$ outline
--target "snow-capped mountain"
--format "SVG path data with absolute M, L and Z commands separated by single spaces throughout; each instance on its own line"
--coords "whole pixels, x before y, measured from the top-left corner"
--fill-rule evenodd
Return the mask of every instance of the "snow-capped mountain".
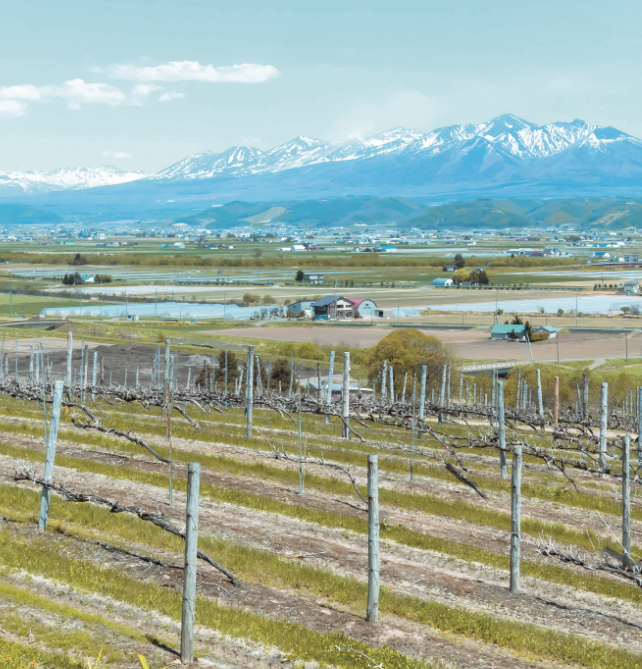
M 525 163 L 554 156 L 570 149 L 586 146 L 598 150 L 613 141 L 627 142 L 642 147 L 640 140 L 610 128 L 604 128 L 578 120 L 538 126 L 511 115 L 504 115 L 478 125 L 462 125 L 443 127 L 427 133 L 400 127 L 365 139 L 334 143 L 299 137 L 266 152 L 251 147 L 234 147 L 221 154 L 210 152 L 189 157 L 150 177 L 155 180 L 188 180 L 210 178 L 246 177 L 254 175 L 273 173 L 324 163 L 347 161 L 367 161 L 382 156 L 403 156 L 417 158 L 433 156 L 447 152 L 466 154 L 476 151 L 485 151 L 490 156 L 496 154 Z
M 113 166 L 103 166 L 96 168 L 79 167 L 75 168 L 63 168 L 50 172 L 0 172 L 0 194 L 41 193 L 63 190 L 76 190 L 129 182 L 138 179 L 145 178 L 147 174 L 140 172 L 125 172 Z
M 166 208 L 195 207 L 235 201 L 257 202 L 279 199 L 300 200 L 350 196 L 433 198 L 441 202 L 462 197 L 592 195 L 626 189 L 626 195 L 642 194 L 642 140 L 610 127 L 602 127 L 580 120 L 537 125 L 511 115 L 502 115 L 481 124 L 451 125 L 427 132 L 399 127 L 370 137 L 334 143 L 300 136 L 268 151 L 238 145 L 221 153 L 207 152 L 190 156 L 151 176 L 112 168 L 61 170 L 50 173 L 0 173 L 0 197 L 18 197 L 27 194 L 34 200 L 64 202 L 67 209 L 96 206 L 127 210 L 128 214 Z

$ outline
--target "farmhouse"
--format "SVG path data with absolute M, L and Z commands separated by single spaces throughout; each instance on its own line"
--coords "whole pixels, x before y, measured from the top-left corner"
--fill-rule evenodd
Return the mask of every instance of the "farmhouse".
M 352 316 L 354 304 L 352 300 L 344 297 L 326 296 L 312 303 L 314 311 L 314 316 L 315 320 L 326 320 L 346 318 Z
M 304 273 L 303 281 L 306 283 L 319 284 L 324 284 L 324 275 L 317 273 Z

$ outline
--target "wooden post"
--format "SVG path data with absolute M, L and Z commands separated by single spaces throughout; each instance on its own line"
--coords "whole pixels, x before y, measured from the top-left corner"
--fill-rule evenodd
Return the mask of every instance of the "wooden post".
M 513 453 L 512 479 L 511 500 L 511 531 L 510 554 L 510 592 L 514 594 L 519 593 L 520 589 L 520 534 L 521 522 L 520 518 L 521 504 L 521 481 L 522 449 L 522 445 L 515 445 Z
M 228 383 L 228 353 L 226 349 L 225 351 L 225 380 L 224 378 L 225 384 L 225 391 L 224 391 L 226 399 L 225 400 L 225 406 L 227 409 L 227 405 Z
M 350 369 L 350 352 L 344 352 L 343 388 L 343 414 L 344 422 L 342 432 L 344 437 L 349 438 L 350 436 L 349 424 L 350 412 L 350 391 L 349 387 Z
M 404 377 L 402 392 L 402 402 L 405 402 L 406 390 L 407 384 L 408 372 L 405 372 Z
M 637 455 L 638 469 L 642 464 L 642 440 L 640 435 L 642 435 L 642 387 L 638 387 L 638 440 L 637 448 L 638 450 Z
M 498 380 L 497 384 L 498 422 L 498 435 L 500 451 L 499 457 L 500 461 L 500 475 L 502 479 L 505 479 L 507 475 L 506 450 L 505 428 L 504 399 L 503 382 Z
M 382 364 L 381 371 L 381 398 L 383 402 L 387 397 L 387 360 L 384 360 Z
M 630 557 L 631 545 L 631 525 L 630 502 L 630 478 L 629 474 L 630 460 L 630 443 L 629 434 L 622 437 L 622 531 L 622 545 L 625 558 Z
M 379 568 L 379 520 L 378 497 L 378 454 L 368 454 L 368 585 L 367 608 L 367 621 L 371 623 L 377 623 L 379 615 L 379 591 L 380 587 Z
M 171 342 L 170 338 L 166 338 L 165 357 L 165 365 L 164 382 L 166 393 L 166 401 L 165 411 L 167 415 L 169 408 L 169 390 L 170 368 L 171 346 Z
M 536 370 L 537 378 L 537 387 L 538 407 L 538 411 L 540 418 L 542 426 L 544 425 L 544 420 L 543 399 L 542 395 L 541 372 L 539 368 Z
M 64 385 L 63 381 L 56 381 L 54 385 L 53 403 L 51 425 L 49 432 L 48 439 L 43 480 L 48 484 L 52 484 L 59 425 L 62 401 L 62 397 Z M 51 492 L 50 488 L 43 486 L 41 500 L 38 527 L 42 530 L 47 528 L 49 512 Z
M 423 365 L 421 370 L 419 402 L 418 415 L 420 426 L 423 421 L 424 420 L 426 388 L 427 366 Z M 418 434 L 419 438 L 421 438 L 422 432 L 420 427 Z
M 69 389 L 71 386 L 73 381 L 72 376 L 72 366 L 73 344 L 73 337 L 72 332 L 68 332 L 67 339 L 67 350 L 66 371 L 65 386 Z
M 389 374 L 390 396 L 390 400 L 394 402 L 395 401 L 394 384 L 393 367 L 391 364 L 388 369 L 389 369 Z
M 185 540 L 185 549 L 184 572 L 182 607 L 180 658 L 183 664 L 194 662 L 194 634 L 196 591 L 196 568 L 197 562 L 200 473 L 200 463 L 189 463 L 188 468 Z
M 299 495 L 303 495 L 304 491 L 303 464 L 303 451 L 302 428 L 302 398 L 303 397 L 299 396 Z
M 463 384 L 463 374 L 460 373 L 459 392 L 459 406 L 462 406 L 462 402 Z
M 589 407 L 588 408 L 589 388 L 588 374 L 585 371 L 583 374 L 583 417 L 586 418 L 588 417 Z
M 292 353 L 291 360 L 291 372 L 290 377 L 289 394 L 291 397 L 293 390 L 294 368 L 293 355 Z
M 253 402 L 253 378 L 254 356 L 254 346 L 248 346 L 247 365 L 247 378 L 246 382 L 247 394 L 247 407 L 246 416 L 247 420 L 246 431 L 246 436 L 251 439 L 252 435 Z
M 446 392 L 446 407 L 450 407 L 451 382 L 451 363 L 448 363 L 447 368 Z
M 559 403 L 559 378 L 557 375 L 555 378 L 554 405 L 554 426 L 557 427 L 558 425 Z
M 416 372 L 413 376 L 412 406 L 412 422 L 411 426 L 412 430 L 411 439 L 411 447 L 410 470 L 410 482 L 414 481 L 413 480 L 414 456 L 414 444 L 416 424 L 415 421 L 415 411 L 416 389 L 416 383 L 417 379 Z
M 329 408 L 331 404 L 332 400 L 332 389 L 334 372 L 335 352 L 331 351 L 330 355 L 330 359 L 328 377 L 327 397 L 326 399 L 328 407 L 328 411 L 326 412 L 325 419 L 326 424 L 330 424 L 330 417 Z
M 317 362 L 317 395 L 320 399 L 322 397 L 321 380 L 321 373 L 320 362 Z
M 607 436 L 608 422 L 608 383 L 604 381 L 601 385 L 600 412 L 599 450 L 599 468 L 603 471 L 606 467 Z

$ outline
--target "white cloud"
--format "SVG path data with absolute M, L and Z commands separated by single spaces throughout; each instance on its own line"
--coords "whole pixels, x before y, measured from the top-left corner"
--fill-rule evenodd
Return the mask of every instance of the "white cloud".
M 0 98 L 16 100 L 28 100 L 33 101 L 40 100 L 42 95 L 42 88 L 28 84 L 26 85 L 4 86 L 0 88 Z
M 162 94 L 159 98 L 159 102 L 164 102 L 171 101 L 175 99 L 179 99 L 184 98 L 184 93 L 170 91 Z
M 105 151 L 102 153 L 103 157 L 114 159 L 128 159 L 132 158 L 132 155 L 126 152 L 116 151 Z
M 160 65 L 139 67 L 131 65 L 113 65 L 107 69 L 108 74 L 114 78 L 138 81 L 200 81 L 214 83 L 260 83 L 275 78 L 279 75 L 279 71 L 271 65 L 245 64 L 217 67 L 210 65 L 202 65 L 196 61 L 174 61 Z
M 22 102 L 15 100 L 0 100 L 0 118 L 13 118 L 25 115 L 26 106 Z

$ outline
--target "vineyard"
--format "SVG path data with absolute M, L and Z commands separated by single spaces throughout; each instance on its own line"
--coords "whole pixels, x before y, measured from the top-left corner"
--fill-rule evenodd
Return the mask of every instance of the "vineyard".
M 256 361 L 252 347 L 242 348 L 244 366 L 222 369 L 220 355 L 178 384 L 171 352 L 150 347 L 148 368 L 109 378 L 104 361 L 84 350 L 76 371 L 71 344 L 50 359 L 35 347 L 18 362 L 3 361 L 0 383 L 0 666 L 76 668 L 148 666 L 153 669 L 179 662 L 190 642 L 198 665 L 217 667 L 465 668 L 590 667 L 642 669 L 642 514 L 638 443 L 641 398 L 635 387 L 608 387 L 585 374 L 573 392 L 545 369 L 511 372 L 507 378 L 459 376 L 454 364 L 442 367 L 433 386 L 425 373 L 394 380 L 392 368 L 384 368 L 371 388 L 351 386 L 349 353 L 342 360 L 343 383 L 339 391 L 318 374 L 316 389 L 298 383 L 293 370 L 277 384 Z M 194 626 L 186 625 L 186 593 L 192 578 L 195 585 Z

